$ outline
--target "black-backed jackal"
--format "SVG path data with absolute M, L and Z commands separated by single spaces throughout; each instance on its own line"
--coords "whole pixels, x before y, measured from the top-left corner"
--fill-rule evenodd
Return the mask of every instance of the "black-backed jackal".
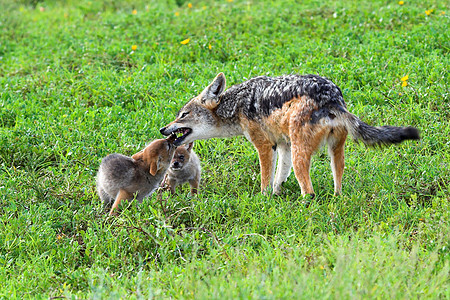
M 413 127 L 395 127 L 391 126 L 373 127 L 363 122 L 347 110 L 341 90 L 329 79 L 315 75 L 289 75 L 277 77 L 259 76 L 225 90 L 225 76 L 221 72 L 204 91 L 183 106 L 178 113 L 175 120 L 160 130 L 165 136 L 174 133 L 183 134 L 175 140 L 175 144 L 189 143 L 195 140 L 243 135 L 253 144 L 258 151 L 261 171 L 261 190 L 271 187 L 273 193 L 280 193 L 282 184 L 290 174 L 292 165 L 303 195 L 308 194 L 314 195 L 310 177 L 310 165 L 312 155 L 323 143 L 327 143 L 334 181 L 334 194 L 340 194 L 344 167 L 344 146 L 348 134 L 369 146 L 394 144 L 410 139 L 414 140 L 419 139 L 419 131 Z M 274 171 L 278 155 L 278 167 Z

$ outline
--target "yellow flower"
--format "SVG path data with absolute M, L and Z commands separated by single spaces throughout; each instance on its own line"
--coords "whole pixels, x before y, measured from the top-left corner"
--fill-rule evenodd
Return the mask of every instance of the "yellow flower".
M 441 15 L 445 15 L 445 12 L 443 11 L 439 14 Z
M 180 42 L 181 44 L 185 45 L 189 43 L 190 39 L 188 39 L 190 38 L 186 39 Z
M 202 6 L 202 8 L 204 11 L 207 7 L 206 6 Z
M 233 2 L 233 0 L 226 0 L 229 2 Z
M 212 45 L 210 43 L 208 46 L 208 49 L 212 50 L 210 49 L 212 49 Z
M 135 15 L 137 14 L 137 10 L 135 9 L 133 9 L 132 14 Z
M 179 17 L 178 16 L 181 14 L 179 12 L 175 12 L 175 16 Z
M 401 80 L 403 82 L 408 80 L 409 79 L 409 75 L 407 75 L 403 77 L 399 80 Z
M 398 3 L 399 5 L 403 5 L 404 3 L 404 1 L 399 1 Z
M 425 13 L 428 17 L 432 12 L 432 10 L 426 10 Z
M 192 3 L 188 3 L 188 8 L 192 8 Z
M 408 85 L 407 81 L 403 81 L 402 83 L 402 87 L 406 87 Z
M 132 51 L 135 51 L 137 49 L 137 45 L 132 45 L 131 49 L 132 47 Z

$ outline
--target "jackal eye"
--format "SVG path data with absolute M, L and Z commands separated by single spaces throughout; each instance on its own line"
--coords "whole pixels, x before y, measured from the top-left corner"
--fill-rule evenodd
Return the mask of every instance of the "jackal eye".
M 188 112 L 183 112 L 180 117 L 180 119 L 184 118 L 185 117 L 190 113 Z
M 179 159 L 183 160 L 184 159 L 184 155 L 181 155 L 180 154 Z

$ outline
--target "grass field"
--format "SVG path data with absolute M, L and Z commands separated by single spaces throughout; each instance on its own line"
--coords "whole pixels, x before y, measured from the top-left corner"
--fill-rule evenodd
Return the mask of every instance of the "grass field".
M 357 299 L 450 298 L 450 196 L 449 1 L 315 1 L 145 1 L 79 1 L 0 0 L 0 283 L 0 298 L 76 298 L 299 299 Z M 161 136 L 158 129 L 172 120 L 184 103 L 197 94 L 220 72 L 224 72 L 229 86 L 258 75 L 319 74 L 329 78 L 342 88 L 349 110 L 371 125 L 411 125 L 419 128 L 423 139 L 381 149 L 370 149 L 347 140 L 343 196 L 333 197 L 333 182 L 326 149 L 317 152 L 310 172 L 317 198 L 308 206 L 302 205 L 300 189 L 292 173 L 281 196 L 261 196 L 258 157 L 251 144 L 242 137 L 197 142 L 194 148 L 202 161 L 203 175 L 199 197 L 190 197 L 187 187 L 175 197 L 164 192 L 158 200 L 156 194 L 139 206 L 135 202 L 123 203 L 121 215 L 110 219 L 95 191 L 95 176 L 102 157 L 114 152 L 131 155 Z

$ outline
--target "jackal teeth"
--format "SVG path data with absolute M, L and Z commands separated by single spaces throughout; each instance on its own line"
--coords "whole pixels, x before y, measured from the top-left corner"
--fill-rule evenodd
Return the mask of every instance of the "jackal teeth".
M 175 141 L 175 144 L 181 144 L 188 134 L 189 135 L 192 131 L 192 129 L 182 127 L 184 128 L 179 128 L 172 133 L 176 134 L 177 138 Z

